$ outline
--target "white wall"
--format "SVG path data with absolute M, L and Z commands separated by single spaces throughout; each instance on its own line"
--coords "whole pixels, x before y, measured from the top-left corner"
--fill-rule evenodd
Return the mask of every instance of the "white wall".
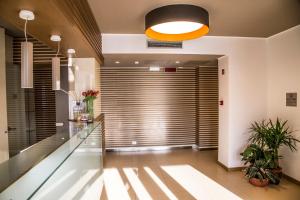
M 219 69 L 218 67 L 219 87 L 219 100 L 227 103 L 225 104 L 227 105 L 219 105 L 219 134 L 220 132 L 218 139 L 218 161 L 222 163 L 227 166 L 229 162 L 229 151 L 229 107 L 227 104 L 229 101 L 229 77 L 227 71 L 228 73 L 228 57 L 226 56 L 222 56 L 224 57 L 219 58 L 218 63 Z M 221 70 L 225 70 L 225 74 L 223 75 Z
M 8 137 L 7 133 L 5 133 L 7 130 L 7 114 L 6 93 L 6 68 L 5 47 L 5 30 L 2 28 L 0 28 L 0 95 L 0 111 L 1 115 L 0 120 L 0 163 L 8 159 Z
M 194 40 L 183 42 L 183 49 L 157 49 L 153 48 L 149 49 L 146 46 L 146 37 L 142 34 L 103 34 L 103 54 L 121 54 L 119 53 L 129 54 L 165 53 L 172 54 L 203 54 L 226 55 L 228 59 L 228 66 L 223 66 L 227 68 L 228 84 L 228 102 L 224 101 L 224 109 L 228 109 L 228 124 L 220 123 L 220 139 L 228 141 L 227 145 L 219 149 L 219 161 L 228 167 L 236 167 L 241 166 L 240 158 L 239 154 L 242 150 L 248 137 L 247 130 L 251 121 L 264 119 L 267 114 L 267 96 L 266 91 L 267 87 L 266 46 L 266 39 L 262 38 L 223 37 L 207 36 Z M 227 152 L 221 151 L 221 149 L 227 149 Z M 223 86 L 220 84 L 221 91 Z
M 92 89 L 95 90 L 100 90 L 100 65 L 95 58 L 76 58 L 74 59 L 75 71 L 75 90 L 77 94 L 81 96 L 81 92 Z M 94 114 L 96 118 L 101 112 L 101 108 L 100 110 L 101 104 L 101 98 L 99 97 L 95 100 L 94 105 Z M 75 99 L 71 97 L 69 99 L 69 107 L 70 117 L 72 120 L 72 107 L 73 109 Z
M 300 25 L 298 26 L 276 35 L 267 39 L 268 47 L 268 116 L 273 119 L 278 117 L 289 121 L 289 125 L 295 130 L 300 130 L 300 100 L 299 102 L 300 94 Z M 283 162 L 281 162 L 284 173 L 300 181 L 300 174 L 299 170 L 300 162 L 300 145 L 298 142 L 298 152 L 292 153 L 285 147 L 281 152 L 284 157 Z M 298 92 L 298 107 L 285 107 L 285 102 L 286 92 Z M 300 131 L 297 131 L 296 135 L 300 140 Z

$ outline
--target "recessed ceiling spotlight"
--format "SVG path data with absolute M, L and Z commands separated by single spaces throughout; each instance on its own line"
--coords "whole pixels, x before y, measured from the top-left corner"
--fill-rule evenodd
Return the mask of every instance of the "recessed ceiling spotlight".
M 177 4 L 173 5 L 169 5 L 157 8 L 149 12 L 145 17 L 145 33 L 148 37 L 156 40 L 165 41 L 181 41 L 193 39 L 206 35 L 209 31 L 209 15 L 207 11 L 203 8 L 198 6 L 185 4 Z
M 139 61 L 135 61 L 134 64 L 137 64 L 135 65 L 139 64 Z
M 181 62 L 179 61 L 174 62 L 177 64 L 178 64 Z
M 120 64 L 120 61 L 115 61 L 115 64 Z

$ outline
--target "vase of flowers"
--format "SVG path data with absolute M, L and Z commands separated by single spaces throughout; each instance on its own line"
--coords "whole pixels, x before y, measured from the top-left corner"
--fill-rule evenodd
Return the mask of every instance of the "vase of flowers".
M 92 122 L 94 119 L 94 101 L 97 97 L 99 93 L 99 91 L 95 90 L 88 90 L 84 92 L 82 92 L 82 96 L 84 97 L 84 100 L 83 100 L 86 104 L 86 108 L 87 112 L 89 115 L 89 120 L 87 121 Z

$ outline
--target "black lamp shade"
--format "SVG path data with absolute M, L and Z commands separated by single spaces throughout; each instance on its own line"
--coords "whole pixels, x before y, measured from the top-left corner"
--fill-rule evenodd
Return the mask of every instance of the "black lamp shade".
M 148 13 L 145 17 L 145 32 L 147 36 L 151 38 L 156 40 L 169 41 L 180 41 L 194 39 L 203 36 L 209 32 L 209 15 L 207 11 L 201 7 L 196 6 L 192 5 L 180 4 L 174 5 L 169 5 L 154 9 Z M 160 24 L 168 23 L 169 22 L 192 22 L 197 23 L 203 25 L 199 29 L 189 32 L 185 32 L 181 29 L 182 33 L 176 34 L 168 33 L 164 33 L 153 30 L 153 27 Z

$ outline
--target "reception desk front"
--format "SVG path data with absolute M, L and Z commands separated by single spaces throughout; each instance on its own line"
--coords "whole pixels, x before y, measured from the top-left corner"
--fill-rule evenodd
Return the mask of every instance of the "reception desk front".
M 75 199 L 85 195 L 90 195 L 95 196 L 95 194 L 91 194 L 93 184 L 98 186 L 102 184 L 101 178 L 103 170 L 104 140 L 104 116 L 102 113 L 92 124 L 70 122 L 70 128 L 68 133 L 58 133 L 28 148 L 0 165 L 0 199 L 6 200 L 31 199 L 52 199 L 56 195 L 55 199 L 60 199 L 60 197 L 66 197 L 63 199 Z M 90 185 L 90 191 L 86 190 L 83 193 L 81 188 L 86 186 L 86 184 Z M 80 195 L 76 197 L 77 192 L 80 192 Z

